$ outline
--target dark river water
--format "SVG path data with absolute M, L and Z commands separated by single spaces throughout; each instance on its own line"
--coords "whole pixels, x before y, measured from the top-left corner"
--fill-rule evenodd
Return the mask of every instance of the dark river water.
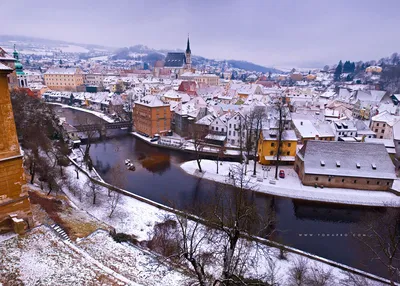
M 219 184 L 188 175 L 179 167 L 181 163 L 193 159 L 190 155 L 174 151 L 156 148 L 136 139 L 125 131 L 120 130 L 116 131 L 110 131 L 114 136 L 92 144 L 90 153 L 95 167 L 104 180 L 110 183 L 115 184 L 131 192 L 160 203 L 180 208 L 190 208 L 193 204 L 206 203 L 213 197 Z M 267 207 L 272 208 L 276 216 L 275 232 L 273 239 L 301 250 L 382 276 L 387 276 L 384 268 L 377 261 L 371 261 L 370 255 L 357 239 L 353 238 L 351 232 L 360 233 L 360 221 L 368 214 L 374 212 L 384 212 L 385 208 L 357 207 L 316 203 L 277 197 L 256 193 L 250 193 L 251 197 L 260 209 Z M 114 182 L 110 169 L 119 164 L 125 177 L 125 182 Z M 82 117 L 82 112 L 63 108 L 63 112 L 58 114 L 66 117 L 68 122 L 74 123 L 77 114 Z M 136 167 L 136 171 L 128 171 L 124 165 L 124 159 L 130 159 Z M 234 191 L 228 187 L 225 191 L 228 196 Z M 92 115 L 85 115 L 92 119 Z

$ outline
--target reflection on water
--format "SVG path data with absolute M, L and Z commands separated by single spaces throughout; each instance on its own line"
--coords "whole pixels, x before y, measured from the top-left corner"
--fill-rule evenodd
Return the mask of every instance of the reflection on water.
M 114 130 L 111 134 L 120 136 L 116 138 L 110 138 L 93 144 L 90 152 L 95 167 L 106 182 L 113 182 L 110 172 L 113 166 L 124 163 L 126 159 L 130 159 L 137 169 L 133 172 L 128 170 L 124 167 L 121 171 L 128 181 L 122 186 L 129 191 L 157 202 L 180 208 L 191 209 L 195 206 L 209 204 L 214 198 L 219 184 L 188 175 L 178 166 L 183 162 L 194 159 L 193 155 L 177 152 L 172 150 L 160 149 L 149 145 L 120 130 Z M 270 196 L 264 194 L 248 192 L 248 197 L 255 203 L 261 214 L 267 210 L 272 210 L 276 219 L 275 228 L 276 232 L 273 238 L 296 248 L 322 256 L 332 260 L 365 270 L 381 276 L 386 276 L 386 272 L 377 261 L 371 261 L 368 253 L 361 249 L 359 243 L 351 237 L 343 235 L 351 233 L 357 227 L 360 220 L 363 216 L 377 210 L 384 212 L 385 208 L 353 207 L 313 203 Z M 77 111 L 67 109 L 63 113 L 67 119 L 74 116 Z M 235 189 L 227 186 L 224 190 L 227 196 L 234 196 Z M 343 236 L 321 236 L 321 234 L 338 234 Z M 313 234 L 313 236 L 304 236 L 304 234 Z

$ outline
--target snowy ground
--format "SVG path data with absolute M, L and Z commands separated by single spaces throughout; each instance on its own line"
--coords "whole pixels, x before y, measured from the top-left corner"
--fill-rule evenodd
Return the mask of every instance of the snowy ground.
M 85 256 L 67 243 L 63 242 L 55 233 L 45 226 L 34 229 L 28 235 L 15 237 L 0 243 L 0 284 L 9 285 L 127 285 L 121 280 L 108 273 L 107 268 L 96 263 L 92 260 Z
M 65 168 L 70 180 L 76 189 L 81 190 L 74 195 L 71 191 L 64 189 L 64 191 L 69 198 L 77 207 L 86 211 L 91 215 L 100 220 L 114 227 L 116 231 L 135 235 L 140 240 L 149 240 L 149 234 L 153 229 L 155 223 L 162 220 L 165 213 L 157 208 L 127 196 L 121 196 L 120 201 L 115 212 L 111 218 L 109 217 L 110 209 L 108 191 L 105 187 L 99 187 L 96 201 L 98 202 L 93 206 L 87 185 L 88 179 L 84 174 L 80 173 L 79 180 L 76 179 L 75 166 L 70 166 Z
M 159 262 L 154 254 L 146 252 L 142 249 L 125 243 L 116 243 L 107 232 L 99 230 L 88 237 L 78 242 L 79 247 L 86 251 L 89 255 L 121 275 L 137 283 L 145 285 L 187 285 L 192 279 L 173 268 Z
M 162 221 L 167 216 L 171 216 L 171 214 L 130 197 L 122 196 L 121 201 L 112 217 L 108 217 L 110 208 L 107 202 L 109 200 L 106 188 L 100 188 L 98 196 L 98 204 L 94 205 L 91 202 L 91 198 L 83 195 L 81 199 L 79 194 L 74 196 L 71 192 L 66 191 L 67 196 L 72 200 L 77 207 L 83 209 L 98 219 L 103 221 L 112 226 L 119 232 L 135 235 L 139 241 L 144 240 L 149 240 L 155 224 Z M 247 273 L 251 276 L 268 275 L 272 267 L 281 281 L 281 285 L 285 285 L 289 269 L 295 261 L 299 260 L 302 256 L 298 254 L 288 253 L 286 260 L 279 259 L 279 249 L 262 246 L 262 253 L 269 253 L 265 256 L 256 255 L 258 260 L 250 265 Z M 148 261 L 149 257 L 136 257 L 134 263 L 129 260 L 135 256 L 118 255 L 108 258 L 106 253 L 102 254 L 104 249 L 110 248 L 114 252 L 125 251 L 126 245 L 119 246 L 115 245 L 102 245 L 108 243 L 109 238 L 103 236 L 105 234 L 98 233 L 88 238 L 97 244 L 87 246 L 83 243 L 78 244 L 107 266 L 130 279 L 132 278 L 128 273 L 136 273 L 125 265 L 121 272 L 112 266 L 125 262 L 130 265 L 138 263 L 143 260 Z M 306 258 L 311 268 L 319 268 L 328 271 L 332 271 L 334 285 L 338 285 L 346 276 L 340 269 L 321 262 Z M 78 181 L 73 166 L 66 167 L 66 171 L 78 189 L 87 190 L 86 182 L 89 179 L 81 173 Z M 215 267 L 211 267 L 212 271 L 218 275 L 221 269 L 217 264 Z M 136 282 L 141 283 L 141 279 L 147 276 L 146 272 L 142 272 L 143 276 L 138 277 Z M 253 250 L 261 248 L 255 244 L 249 248 Z M 177 274 L 173 274 L 174 279 L 180 279 L 183 277 Z M 367 285 L 382 285 L 378 283 L 366 284 Z M 126 257 L 122 262 L 118 257 Z M 165 280 L 165 284 L 159 285 L 171 285 Z M 169 279 L 167 275 L 164 279 Z M 178 283 L 173 285 L 183 285 Z
M 83 108 L 79 107 L 71 106 L 63 104 L 52 102 L 47 102 L 50 104 L 58 105 L 63 107 L 64 108 L 69 108 L 92 114 L 108 122 L 109 123 L 113 123 L 114 121 L 113 119 L 106 115 L 100 112 Z
M 301 182 L 292 167 L 288 166 L 283 166 L 279 168 L 285 170 L 286 177 L 283 179 L 275 180 L 274 175 L 275 169 L 273 168 L 268 172 L 262 170 L 262 165 L 257 164 L 257 178 L 251 177 L 253 169 L 253 161 L 251 161 L 247 167 L 247 174 L 251 183 L 255 186 L 255 191 L 272 195 L 299 199 L 334 203 L 358 205 L 379 206 L 400 206 L 400 197 L 388 192 L 333 188 L 317 188 L 302 185 Z M 229 183 L 228 176 L 231 168 L 240 163 L 232 162 L 221 162 L 219 166 L 219 174 L 215 174 L 217 166 L 215 161 L 209 160 L 202 160 L 201 165 L 204 172 L 202 173 L 197 172 L 198 168 L 196 160 L 182 163 L 181 168 L 191 175 L 200 176 L 206 179 L 213 180 L 218 182 Z M 275 181 L 275 184 L 270 183 L 271 179 Z

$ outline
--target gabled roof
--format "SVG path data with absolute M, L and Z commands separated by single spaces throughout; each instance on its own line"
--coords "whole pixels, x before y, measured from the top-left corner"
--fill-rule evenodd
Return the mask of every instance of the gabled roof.
M 154 95 L 147 95 L 136 101 L 135 100 L 135 104 L 144 105 L 150 107 L 159 107 L 169 105 L 164 103 L 156 96 Z
M 378 114 L 372 117 L 372 121 L 384 122 L 389 125 L 392 126 L 397 122 L 400 120 L 400 116 L 395 116 L 391 114 L 386 111 L 383 112 Z
M 328 141 L 312 140 L 306 142 L 298 154 L 304 161 L 304 168 L 305 174 L 326 175 L 349 177 L 377 178 L 386 179 L 396 179 L 395 168 L 384 145 L 372 143 L 359 143 L 339 141 Z M 322 160 L 325 166 L 320 165 Z M 356 168 L 358 163 L 361 168 Z M 340 168 L 336 165 L 338 161 Z M 374 170 L 372 166 L 376 167 Z
M 182 67 L 186 64 L 186 58 L 185 53 L 179 52 L 172 52 L 168 53 L 166 58 L 165 60 L 164 67 L 173 67 L 177 68 Z

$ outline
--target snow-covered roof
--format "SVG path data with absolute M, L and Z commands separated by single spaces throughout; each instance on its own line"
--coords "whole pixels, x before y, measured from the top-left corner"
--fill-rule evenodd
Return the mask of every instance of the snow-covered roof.
M 11 71 L 13 70 L 9 67 L 1 63 L 0 64 L 0 70 L 3 71 Z
M 275 129 L 264 129 L 262 130 L 263 140 L 268 141 L 276 141 L 278 138 L 277 130 Z M 297 138 L 295 133 L 294 130 L 284 130 L 282 133 L 282 140 L 285 141 L 297 141 Z
M 76 68 L 66 68 L 59 67 L 55 68 L 51 68 L 47 70 L 45 74 L 70 74 L 68 75 L 76 74 L 78 69 Z
M 400 120 L 400 116 L 395 116 L 391 114 L 386 111 L 383 112 L 378 114 L 372 117 L 372 121 L 383 122 L 384 122 L 390 126 L 392 126 L 397 122 Z
M 212 125 L 210 124 L 214 121 L 215 117 L 215 116 L 211 114 L 210 114 L 208 115 L 207 115 L 197 121 L 196 124 L 203 125 L 208 125 L 206 126 Z
M 378 178 L 381 179 L 396 179 L 395 168 L 383 144 L 367 143 L 360 142 L 328 141 L 312 140 L 306 142 L 297 155 L 304 160 L 304 166 L 305 174 L 326 175 L 349 177 Z M 321 160 L 325 163 L 322 167 Z M 361 168 L 356 168 L 358 163 Z M 339 162 L 339 168 L 337 162 Z
M 147 95 L 136 101 L 135 100 L 135 104 L 144 105 L 150 107 L 159 107 L 168 105 L 161 101 L 157 96 L 153 95 Z
M 304 138 L 315 138 L 316 135 L 320 136 L 319 135 L 319 133 L 313 124 L 310 120 L 294 119 L 292 121 L 295 127 L 298 131 L 301 137 Z

